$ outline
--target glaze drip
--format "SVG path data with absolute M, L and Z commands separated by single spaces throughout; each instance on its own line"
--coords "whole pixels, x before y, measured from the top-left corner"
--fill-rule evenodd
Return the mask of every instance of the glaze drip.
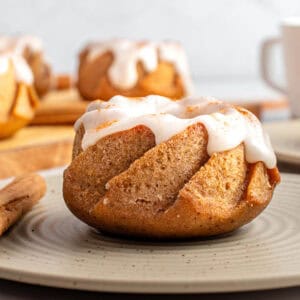
M 107 52 L 111 52 L 114 56 L 114 60 L 108 72 L 109 78 L 114 85 L 122 89 L 129 89 L 134 87 L 138 81 L 137 64 L 140 61 L 147 72 L 154 72 L 160 60 L 171 63 L 181 78 L 185 87 L 187 94 L 191 94 L 193 90 L 186 56 L 183 49 L 179 43 L 171 41 L 167 41 L 158 43 L 150 42 L 137 42 L 124 39 L 115 39 L 106 42 L 90 44 L 87 48 L 88 52 L 86 59 L 93 60 Z
M 32 71 L 29 66 L 25 59 L 22 56 L 11 53 L 8 53 L 0 55 L 0 75 L 6 73 L 9 69 L 10 62 L 13 65 L 15 76 L 16 81 L 25 83 L 29 85 L 33 84 L 34 79 Z
M 26 35 L 22 36 L 0 36 L 0 74 L 3 74 L 8 71 L 10 61 L 13 65 L 16 79 L 19 82 L 23 82 L 27 84 L 32 84 L 34 80 L 32 71 L 28 64 L 23 56 L 27 48 L 34 53 L 38 52 L 42 52 L 42 44 L 41 40 L 33 36 Z
M 34 36 L 25 35 L 23 36 L 0 36 L 0 53 L 11 52 L 12 52 L 19 55 L 23 55 L 26 48 L 33 52 L 41 52 L 43 51 L 43 47 L 42 43 L 40 39 Z
M 214 153 L 229 150 L 234 148 L 243 142 L 245 147 L 246 160 L 250 163 L 261 161 L 270 169 L 276 167 L 276 158 L 268 136 L 264 131 L 259 121 L 251 112 L 211 98 L 188 98 L 178 101 L 173 101 L 167 98 L 159 96 L 149 96 L 142 98 L 128 98 L 121 96 L 115 96 L 107 102 L 97 100 L 88 106 L 87 111 L 75 124 L 75 128 L 77 131 L 81 124 L 84 126 L 85 132 L 82 142 L 83 151 L 93 145 L 99 140 L 106 136 L 120 131 L 127 130 L 139 125 L 143 125 L 151 129 L 155 136 L 156 144 L 163 142 L 192 125 L 196 123 L 201 123 L 206 128 L 208 135 L 208 140 L 207 151 L 210 156 Z M 108 126 L 100 126 L 103 124 Z

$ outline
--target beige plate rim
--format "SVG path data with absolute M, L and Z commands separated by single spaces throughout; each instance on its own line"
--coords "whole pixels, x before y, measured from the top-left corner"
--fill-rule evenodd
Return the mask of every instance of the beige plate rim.
M 0 267 L 0 278 L 25 283 L 46 286 L 50 287 L 103 292 L 132 293 L 142 293 L 153 294 L 157 293 L 172 294 L 209 293 L 234 292 L 253 291 L 293 287 L 300 285 L 300 274 L 296 274 L 287 276 L 275 276 L 271 278 L 262 277 L 262 275 L 250 278 L 241 278 L 238 282 L 235 280 L 228 280 L 220 279 L 203 281 L 179 280 L 170 280 L 164 279 L 164 281 L 159 280 L 155 281 L 151 280 L 144 280 L 136 281 L 118 279 L 113 281 L 109 280 L 105 280 L 77 279 L 73 277 L 52 275 L 42 275 L 36 272 L 22 271 L 22 277 L 20 277 L 20 270 L 14 270 L 7 268 Z
M 300 148 L 294 149 L 288 146 L 288 144 L 283 144 L 281 140 L 282 139 L 287 141 L 292 140 L 295 135 L 293 137 L 294 129 L 296 128 L 300 130 L 300 119 L 292 119 L 294 120 L 277 121 L 264 123 L 264 128 L 268 133 L 271 139 L 273 147 L 279 161 L 300 165 Z M 286 132 L 289 132 L 289 136 L 286 135 Z M 300 135 L 296 137 L 300 138 Z
M 116 278 L 113 280 L 109 280 L 93 278 L 84 278 L 79 274 L 73 274 L 71 276 L 47 274 L 29 270 L 23 270 L 18 266 L 12 266 L 8 267 L 0 265 L 0 278 L 33 284 L 65 288 L 84 290 L 108 292 L 150 293 L 198 293 L 225 292 L 244 291 L 259 290 L 277 288 L 290 287 L 300 285 L 300 270 L 295 270 L 286 275 L 278 274 L 274 274 L 268 277 L 261 273 L 238 279 L 234 278 L 230 279 L 225 279 L 221 276 L 213 278 L 194 280 L 184 279 L 183 276 L 173 279 L 167 278 L 152 280 L 140 278 L 133 281 L 129 279 Z M 300 185 L 300 175 L 290 174 L 284 173 L 283 177 L 285 181 Z M 47 178 L 62 176 L 62 171 L 61 167 L 47 172 L 42 173 Z M 7 180 L 1 180 L 0 186 L 7 182 Z

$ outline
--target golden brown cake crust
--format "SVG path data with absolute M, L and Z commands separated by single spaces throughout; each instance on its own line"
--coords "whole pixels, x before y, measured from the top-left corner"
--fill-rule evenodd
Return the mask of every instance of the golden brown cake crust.
M 38 52 L 32 51 L 28 48 L 26 48 L 23 54 L 24 57 L 31 69 L 34 77 L 34 86 L 38 95 L 42 96 L 48 92 L 50 90 L 52 83 L 53 78 L 52 77 L 52 71 L 49 64 L 47 63 L 46 62 L 43 56 L 42 52 Z
M 87 60 L 87 51 L 86 49 L 81 52 L 79 59 L 78 80 L 77 84 L 78 89 L 82 97 L 87 100 L 93 100 L 98 99 L 107 100 L 116 95 L 121 95 L 129 97 L 139 97 L 146 96 L 151 94 L 165 96 L 174 99 L 179 99 L 185 96 L 186 92 L 182 80 L 172 64 L 160 61 L 157 68 L 154 72 L 147 73 L 139 62 L 137 65 L 138 79 L 137 83 L 133 88 L 125 90 L 113 86 L 108 77 L 108 70 L 112 63 L 114 58 L 112 52 L 107 52 L 91 61 Z
M 76 148 L 81 144 L 75 139 L 73 154 L 73 162 L 64 174 L 64 197 L 67 204 L 71 211 L 78 217 L 88 224 L 95 224 L 90 213 L 90 209 L 94 206 L 105 193 L 105 186 L 108 181 L 115 176 L 126 170 L 130 165 L 134 161 L 155 145 L 155 139 L 153 133 L 147 128 L 143 126 L 138 126 L 131 130 L 126 131 L 114 134 L 102 139 L 97 143 L 81 153 Z M 78 136 L 82 136 L 83 133 L 82 128 Z
M 64 173 L 63 193 L 65 201 L 73 213 L 82 220 L 100 230 L 111 233 L 131 236 L 157 238 L 185 238 L 216 235 L 232 231 L 254 219 L 269 203 L 276 184 L 279 180 L 278 169 L 268 170 L 262 162 L 252 164 L 246 163 L 243 143 L 232 150 L 214 154 L 210 158 L 206 152 L 208 136 L 205 129 L 201 123 L 193 125 L 166 141 L 156 146 L 152 132 L 146 127 L 140 126 L 105 137 L 83 152 L 81 148 L 81 140 L 84 133 L 83 127 L 78 131 L 74 146 L 74 160 Z

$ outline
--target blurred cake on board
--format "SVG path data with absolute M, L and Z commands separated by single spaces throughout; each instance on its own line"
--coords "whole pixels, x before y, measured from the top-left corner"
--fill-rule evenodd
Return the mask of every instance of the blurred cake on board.
M 28 124 L 32 120 L 39 101 L 33 85 L 34 81 L 33 73 L 25 59 L 21 56 L 17 54 L 9 52 L 0 54 L 0 138 L 4 138 L 12 135 L 18 130 Z
M 29 66 L 33 74 L 33 80 L 34 86 L 39 96 L 41 96 L 48 92 L 52 85 L 53 77 L 51 68 L 49 64 L 45 58 L 42 41 L 38 38 L 34 36 L 26 35 L 20 36 L 0 36 L 0 53 L 6 53 L 8 52 L 23 57 Z
M 89 100 L 93 100 L 98 99 L 107 100 L 116 95 L 122 95 L 130 97 L 139 97 L 153 94 L 165 96 L 174 99 L 179 99 L 191 93 L 192 89 L 192 84 L 186 55 L 184 50 L 178 42 L 168 41 L 159 42 L 141 41 L 134 41 L 126 39 L 113 39 L 111 40 L 88 44 L 81 52 L 79 57 L 78 80 L 77 84 L 79 92 L 84 99 Z

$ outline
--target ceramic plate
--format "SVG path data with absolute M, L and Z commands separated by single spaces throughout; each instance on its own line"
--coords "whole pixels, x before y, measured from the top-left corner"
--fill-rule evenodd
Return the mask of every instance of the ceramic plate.
M 278 159 L 283 162 L 300 164 L 300 119 L 295 120 L 280 122 L 273 122 L 264 124 L 264 127 L 270 135 L 272 143 Z
M 118 239 L 102 235 L 73 217 L 64 204 L 61 191 L 62 175 L 60 171 L 47 174 L 48 192 L 44 199 L 14 227 L 0 239 L 0 277 L 23 282 L 59 287 L 100 291 L 158 293 L 216 292 L 254 290 L 300 285 L 300 176 L 287 174 L 282 175 L 282 183 L 277 189 L 271 204 L 254 222 L 229 235 L 211 239 L 160 243 Z

